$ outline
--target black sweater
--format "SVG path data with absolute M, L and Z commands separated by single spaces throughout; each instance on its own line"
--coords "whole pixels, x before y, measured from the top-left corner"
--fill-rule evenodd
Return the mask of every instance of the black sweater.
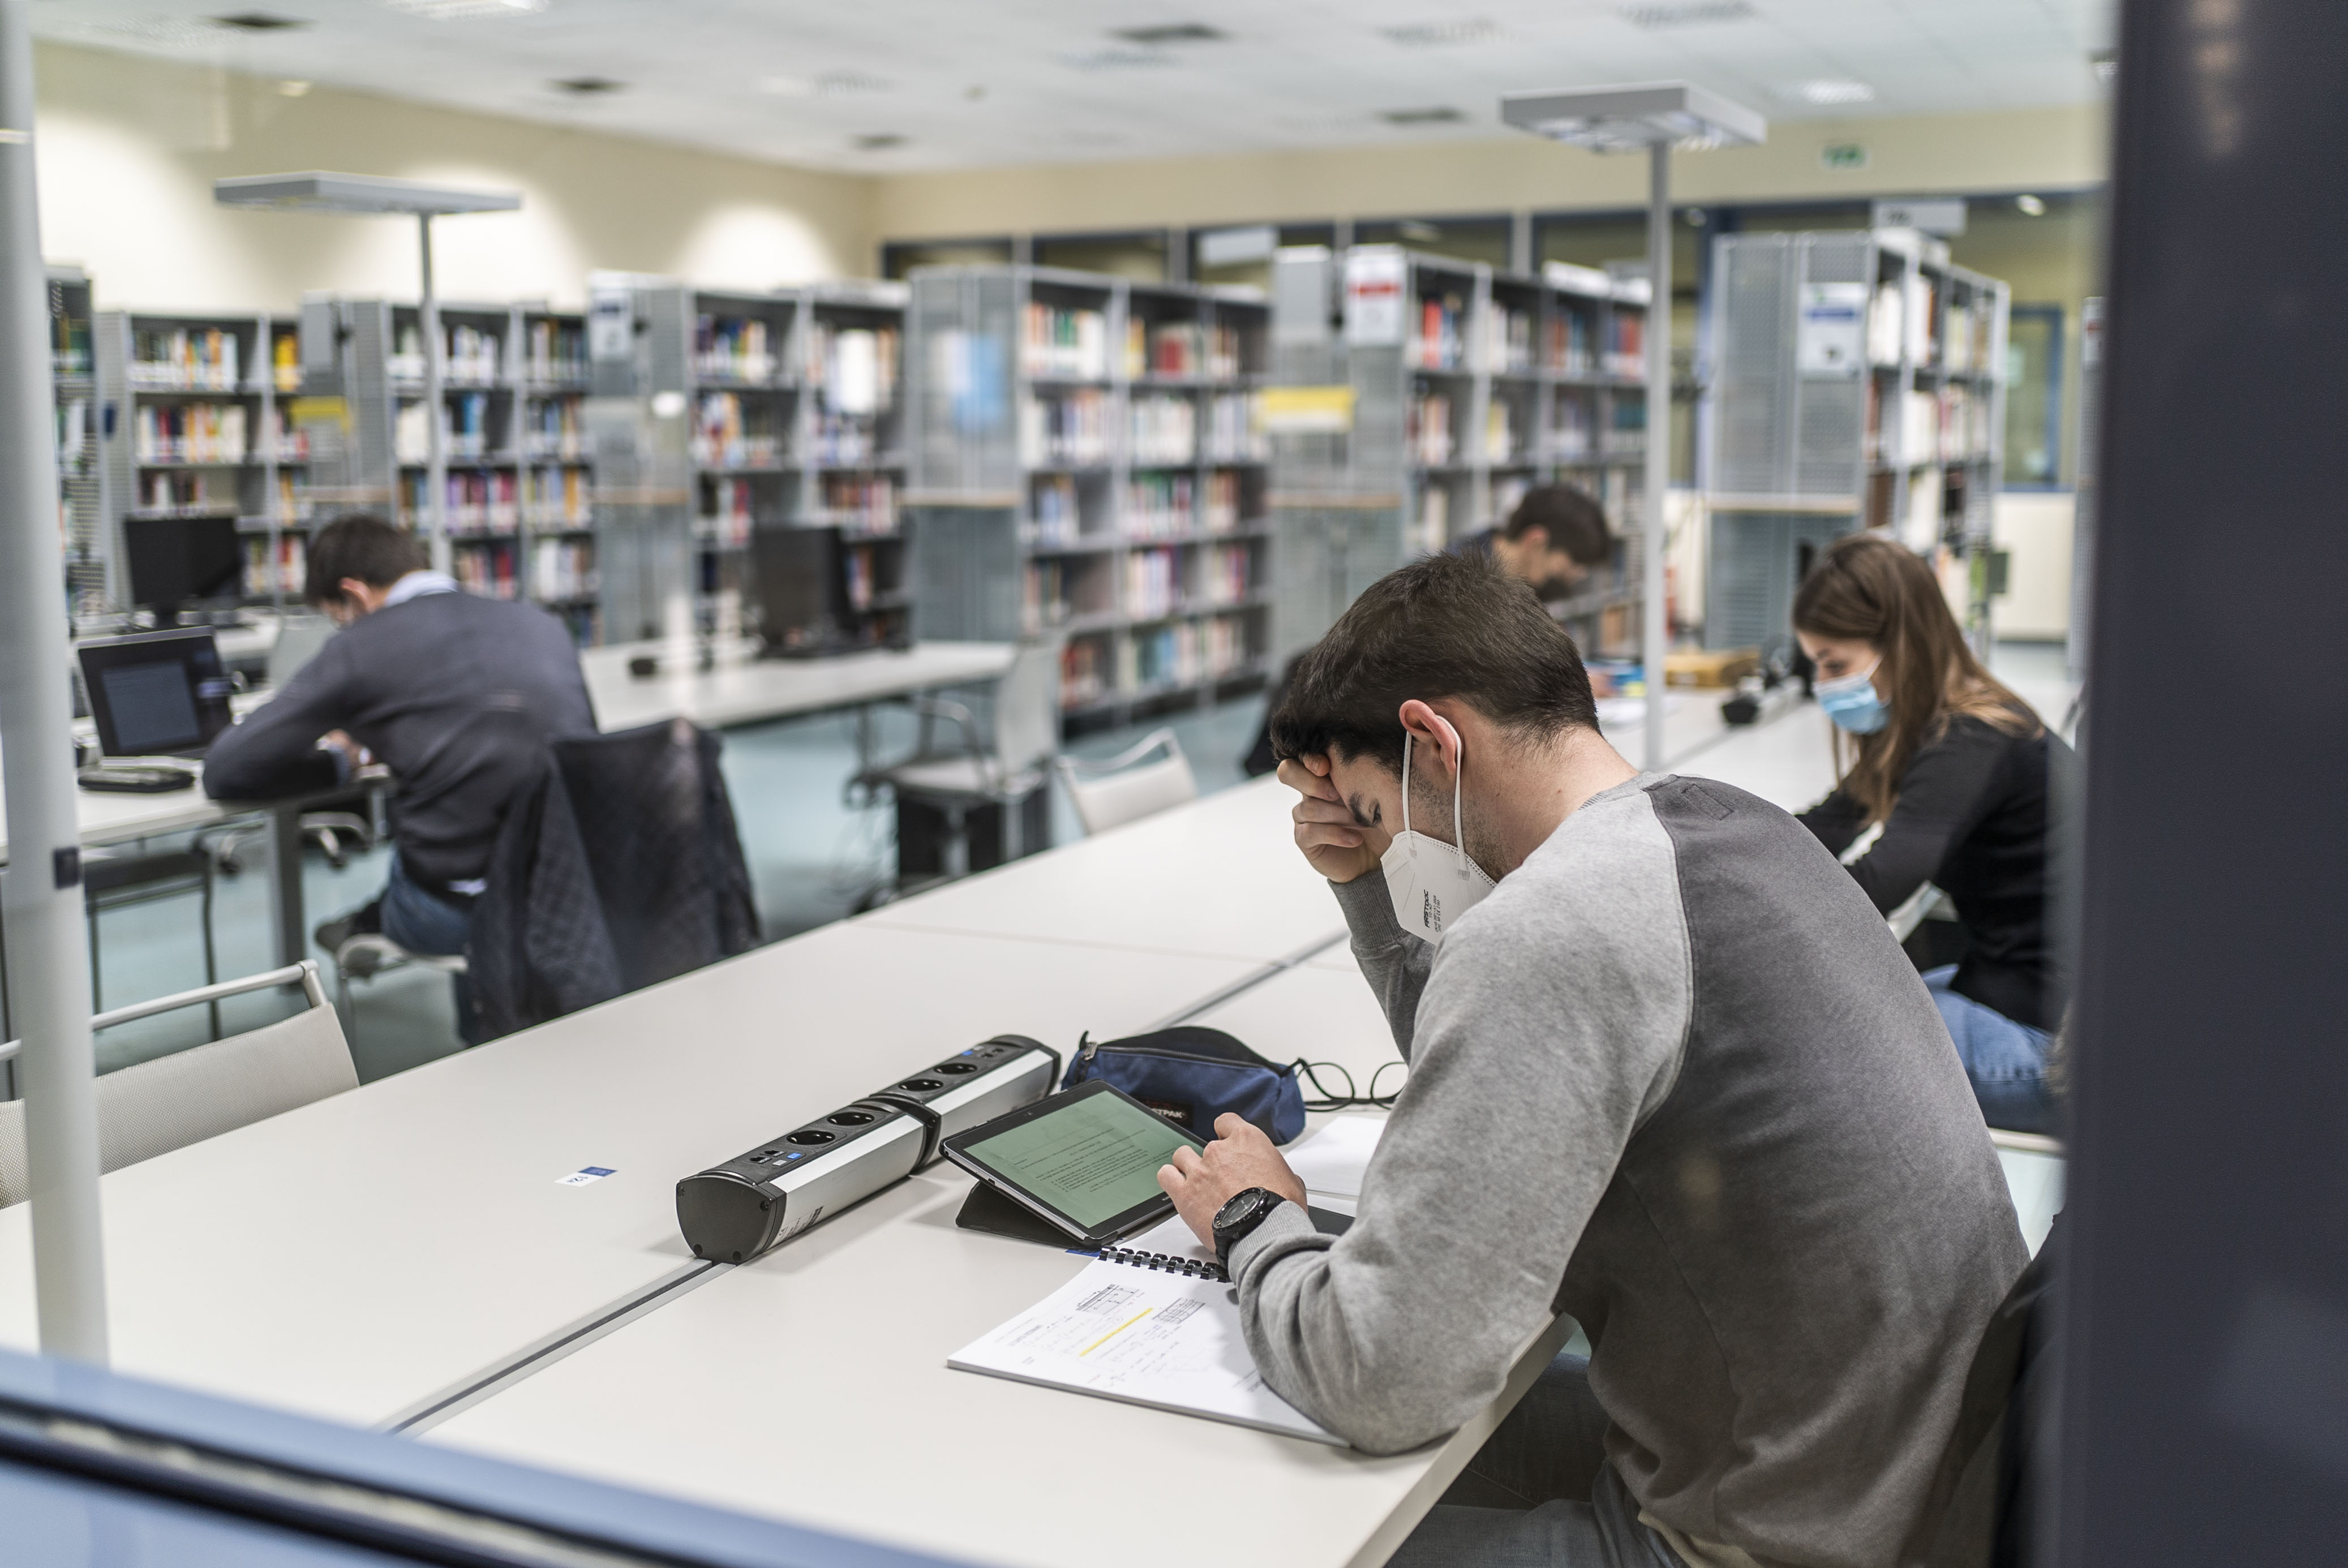
M 2059 843 L 2064 826 L 2061 789 L 2050 789 L 2049 769 L 2066 769 L 2076 760 L 2066 743 L 2047 730 L 2028 738 L 2007 733 L 1979 718 L 1959 715 L 1939 738 L 1920 746 L 1900 780 L 1897 801 L 1879 838 L 1849 870 L 1881 912 L 1895 910 L 1929 880 L 1951 898 L 1967 935 L 1967 948 L 1952 989 L 2022 1024 L 2052 1031 L 2069 998 L 2068 976 L 2062 973 L 2048 919 L 2050 843 Z M 1840 855 L 1867 824 L 1864 807 L 1840 788 L 1799 818 L 1831 852 Z
M 216 799 L 255 799 L 329 789 L 337 781 L 337 761 L 315 744 L 329 730 L 344 729 L 388 766 L 398 781 L 394 805 L 396 846 L 407 874 L 434 890 L 484 876 L 502 818 L 513 799 L 540 778 L 550 739 L 597 733 L 575 646 L 561 623 L 540 608 L 456 593 L 423 594 L 366 615 L 327 642 L 277 696 L 215 739 L 205 758 L 204 787 Z

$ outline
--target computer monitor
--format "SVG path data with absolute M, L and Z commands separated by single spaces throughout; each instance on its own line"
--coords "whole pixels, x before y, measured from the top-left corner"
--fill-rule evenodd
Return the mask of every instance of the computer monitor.
M 131 602 L 154 611 L 159 626 L 173 626 L 182 607 L 210 602 L 234 601 L 242 592 L 245 556 L 234 517 L 125 518 L 122 527 Z
M 201 756 L 211 739 L 231 722 L 230 687 L 211 628 L 185 628 L 83 642 L 77 652 L 102 753 L 109 757 Z
M 840 535 L 836 527 L 789 527 L 753 530 L 751 541 L 753 586 L 760 614 L 761 635 L 769 655 L 816 654 L 830 650 L 838 641 L 839 603 L 843 595 L 839 564 Z

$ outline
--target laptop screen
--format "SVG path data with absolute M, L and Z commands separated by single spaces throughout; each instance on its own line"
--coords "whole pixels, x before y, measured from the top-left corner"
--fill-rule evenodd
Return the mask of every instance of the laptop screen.
M 102 752 L 109 757 L 196 756 L 231 722 L 230 685 L 211 628 L 182 628 L 81 643 L 77 651 Z

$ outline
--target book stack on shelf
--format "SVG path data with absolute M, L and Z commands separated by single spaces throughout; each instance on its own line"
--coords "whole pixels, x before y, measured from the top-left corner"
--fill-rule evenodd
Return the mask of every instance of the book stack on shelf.
M 2004 346 L 2010 301 L 2006 284 L 1950 264 L 1946 243 L 1909 230 L 1724 236 L 1715 242 L 1715 275 L 1725 281 L 1706 500 L 1712 521 L 1705 638 L 1711 647 L 1782 645 L 1794 584 L 1807 556 L 1837 535 L 1861 528 L 1883 530 L 1921 554 L 1976 557 L 1986 552 L 2003 457 Z M 1977 591 L 1971 615 L 1973 635 L 1986 639 L 1986 594 Z
M 1269 310 L 1254 294 L 1025 266 L 923 268 L 913 273 L 908 367 L 913 465 L 907 500 L 925 529 L 919 606 L 926 635 L 1058 637 L 1063 643 L 1063 721 L 1071 730 L 1111 724 L 1170 707 L 1210 701 L 1263 676 L 1271 646 L 1265 563 L 1268 466 L 1259 406 L 1269 357 Z
M 112 412 L 98 429 L 95 542 L 102 564 L 79 608 L 87 615 L 123 614 L 140 608 L 122 536 L 127 523 L 187 522 L 191 528 L 225 520 L 244 536 L 245 570 L 228 595 L 194 608 L 216 612 L 299 596 L 308 440 L 288 419 L 284 398 L 303 386 L 293 322 L 263 315 L 168 315 L 111 311 L 90 315 L 86 337 L 95 404 Z
M 805 469 L 799 519 L 839 530 L 841 582 L 835 600 L 843 641 L 853 647 L 904 640 L 910 624 L 911 602 L 906 578 L 906 533 L 898 512 L 906 473 L 902 385 L 906 289 L 901 284 L 849 282 L 812 285 L 798 291 L 806 342 Z
M 405 527 L 422 530 L 430 520 L 429 453 L 433 422 L 440 426 L 447 471 L 444 502 L 452 573 L 471 593 L 539 603 L 561 616 L 582 645 L 601 640 L 592 449 L 583 423 L 588 378 L 583 317 L 538 304 L 446 304 L 439 306 L 443 392 L 437 410 L 426 400 L 426 348 L 420 308 L 395 302 L 344 300 L 318 294 L 304 301 L 299 356 L 281 339 L 277 364 L 314 377 L 317 393 L 333 395 L 336 418 L 326 422 L 338 451 L 333 502 L 313 506 L 309 525 L 353 510 L 386 511 Z M 296 422 L 290 436 L 321 427 Z
M 1276 438 L 1275 510 L 1282 521 L 1280 648 L 1291 654 L 1315 640 L 1369 581 L 1416 555 L 1442 550 L 1503 520 L 1532 486 L 1562 481 L 1581 485 L 1600 500 L 1617 536 L 1613 561 L 1553 610 L 1591 655 L 1632 650 L 1636 640 L 1644 398 L 1641 346 L 1646 310 L 1644 286 L 1593 270 L 1553 264 L 1537 277 L 1385 244 L 1333 252 L 1315 246 L 1282 251 L 1274 261 L 1283 357 L 1277 380 L 1309 399 L 1334 394 L 1340 400 Z

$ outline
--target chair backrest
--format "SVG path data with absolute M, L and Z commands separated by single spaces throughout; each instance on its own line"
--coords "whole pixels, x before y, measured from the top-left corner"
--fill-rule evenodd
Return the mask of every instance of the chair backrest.
M 997 685 L 994 695 L 993 726 L 996 766 L 1007 777 L 1050 760 L 1058 748 L 1061 648 L 1056 640 L 1022 646 Z
M 338 633 L 335 625 L 327 616 L 288 616 L 281 621 L 277 638 L 271 647 L 266 665 L 266 681 L 272 689 L 280 690 Z
M 1062 758 L 1057 765 L 1082 825 L 1088 834 L 1102 832 L 1199 798 L 1196 779 L 1172 729 L 1159 729 L 1118 758 L 1089 765 L 1080 759 Z M 1140 759 L 1158 750 L 1165 755 L 1147 763 Z
M 335 1009 L 316 995 L 310 1006 L 288 1018 L 225 1039 L 107 1073 L 96 1081 L 101 1171 L 111 1171 L 357 1087 L 355 1070 Z M 0 1208 L 21 1202 L 30 1195 L 22 1100 L 0 1103 Z M 228 987 L 208 987 L 187 995 L 200 1002 Z M 143 1016 L 161 1009 L 151 1004 L 121 1011 Z M 92 1025 L 104 1027 L 110 1016 L 100 1016 Z

